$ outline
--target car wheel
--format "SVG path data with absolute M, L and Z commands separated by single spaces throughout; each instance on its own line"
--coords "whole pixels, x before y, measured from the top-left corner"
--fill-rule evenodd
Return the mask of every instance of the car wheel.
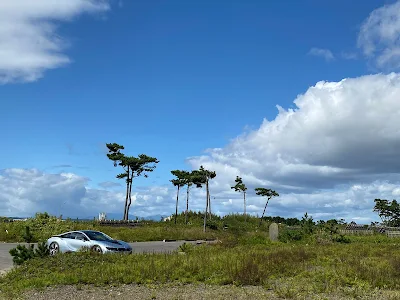
M 50 256 L 53 256 L 59 253 L 59 244 L 56 242 L 52 242 L 49 247 Z
M 100 246 L 96 245 L 91 248 L 92 252 L 96 253 L 100 253 L 101 254 L 103 252 Z

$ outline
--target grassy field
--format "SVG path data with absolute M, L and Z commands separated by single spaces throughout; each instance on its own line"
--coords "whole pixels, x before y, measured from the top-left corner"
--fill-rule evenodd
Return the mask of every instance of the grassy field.
M 42 259 L 32 259 L 0 279 L 0 288 L 3 294 L 11 298 L 29 289 L 63 285 L 92 285 L 99 286 L 129 284 L 185 284 L 202 283 L 214 285 L 233 285 L 242 286 L 255 285 L 270 289 L 279 297 L 294 298 L 303 297 L 308 294 L 321 294 L 332 293 L 354 297 L 359 297 L 382 290 L 386 292 L 400 288 L 400 255 L 398 251 L 399 243 L 386 237 L 355 237 L 349 244 L 321 244 L 310 239 L 310 244 L 304 242 L 292 243 L 270 242 L 266 239 L 261 243 L 248 244 L 249 240 L 227 240 L 217 245 L 185 247 L 184 253 L 166 254 L 110 255 L 95 255 L 87 253 L 77 253 Z
M 33 241 L 39 241 L 46 240 L 53 235 L 68 231 L 86 229 L 100 230 L 114 238 L 130 242 L 170 240 L 188 240 L 211 239 L 223 238 L 232 234 L 236 235 L 245 234 L 249 232 L 267 232 L 269 223 L 265 222 L 259 227 L 259 219 L 252 217 L 244 221 L 244 217 L 240 215 L 233 215 L 222 218 L 215 216 L 208 223 L 207 231 L 203 233 L 203 220 L 201 214 L 191 213 L 188 225 L 184 224 L 184 214 L 179 215 L 177 225 L 173 221 L 165 222 L 155 222 L 147 221 L 139 223 L 143 226 L 130 228 L 126 227 L 100 226 L 97 221 L 81 222 L 77 222 L 72 220 L 61 221 L 56 218 L 43 214 L 38 214 L 36 218 L 28 219 L 27 221 L 5 222 L 0 222 L 0 241 L 5 242 L 24 242 L 25 227 L 29 226 L 30 230 L 34 237 Z M 225 230 L 224 231 L 224 227 L 229 227 Z
M 378 234 L 367 236 L 352 236 L 346 237 L 339 234 L 336 227 L 328 224 L 316 225 L 308 219 L 302 221 L 298 229 L 292 230 L 281 224 L 279 242 L 270 242 L 268 236 L 268 221 L 259 226 L 259 219 L 234 215 L 223 218 L 215 217 L 208 224 L 207 232 L 203 233 L 201 215 L 193 215 L 189 225 L 185 225 L 181 214 L 176 225 L 171 222 L 148 222 L 137 228 L 100 227 L 95 221 L 85 223 L 69 221 L 63 222 L 45 215 L 40 215 L 25 222 L 0 223 L 0 239 L 8 241 L 23 241 L 25 226 L 29 226 L 36 240 L 43 240 L 56 233 L 78 229 L 98 229 L 116 238 L 128 241 L 146 241 L 168 239 L 194 239 L 217 238 L 219 242 L 213 245 L 191 246 L 187 245 L 174 254 L 97 255 L 83 252 L 51 257 L 32 259 L 17 267 L 0 280 L 0 296 L 13 299 L 29 290 L 74 285 L 79 289 L 84 286 L 102 287 L 128 285 L 191 285 L 203 284 L 214 286 L 256 286 L 278 298 L 302 299 L 312 295 L 319 295 L 323 299 L 362 298 L 399 299 L 400 295 L 397 291 L 400 287 L 400 241 Z M 335 298 L 325 297 L 336 294 Z

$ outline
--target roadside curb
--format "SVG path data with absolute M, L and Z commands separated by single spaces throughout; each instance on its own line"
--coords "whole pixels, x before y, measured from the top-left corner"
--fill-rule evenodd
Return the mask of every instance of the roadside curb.
M 214 242 L 218 242 L 218 239 L 210 239 L 198 240 L 194 239 L 184 240 L 168 239 L 164 239 L 164 240 L 161 241 L 164 242 L 192 242 L 201 243 Z

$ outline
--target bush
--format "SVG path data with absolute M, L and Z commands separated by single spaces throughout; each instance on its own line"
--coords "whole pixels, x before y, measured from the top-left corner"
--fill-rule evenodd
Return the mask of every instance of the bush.
M 298 230 L 294 230 L 286 229 L 279 234 L 278 239 L 280 241 L 286 243 L 294 241 L 299 241 L 303 239 L 305 235 L 304 235 L 302 231 Z
M 45 241 L 41 241 L 43 242 L 38 243 L 38 246 L 36 250 L 35 251 L 35 256 L 38 257 L 42 258 L 46 257 L 50 255 L 50 252 L 48 247 Z
M 339 234 L 334 236 L 333 235 L 332 239 L 334 242 L 341 243 L 349 243 L 351 242 L 349 238 L 341 234 Z
M 206 227 L 213 230 L 218 230 L 218 223 L 215 221 L 211 220 L 207 220 L 206 223 Z
M 37 249 L 34 249 L 34 245 L 31 243 L 28 247 L 24 245 L 17 245 L 17 247 L 10 250 L 9 252 L 13 259 L 14 264 L 18 265 L 22 265 L 25 261 L 27 261 L 36 257 L 43 258 L 49 255 L 49 251 L 48 247 L 45 242 L 39 242 L 38 245 Z
M 19 265 L 23 264 L 26 261 L 35 257 L 34 246 L 33 244 L 32 244 L 28 246 L 28 247 L 24 245 L 17 245 L 17 247 L 10 250 L 9 252 L 13 259 L 14 264 Z
M 34 237 L 33 235 L 30 231 L 30 227 L 28 226 L 25 227 L 25 232 L 23 236 L 23 238 L 26 243 L 30 243 L 34 242 Z

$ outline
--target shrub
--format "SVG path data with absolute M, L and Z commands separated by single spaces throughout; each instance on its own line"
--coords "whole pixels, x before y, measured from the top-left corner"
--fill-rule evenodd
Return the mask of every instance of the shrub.
M 17 247 L 10 250 L 9 252 L 13 259 L 14 264 L 18 265 L 22 265 L 25 261 L 27 261 L 36 257 L 43 258 L 49 255 L 49 250 L 47 245 L 46 242 L 39 242 L 38 245 L 37 249 L 34 249 L 34 245 L 30 244 L 29 246 L 21 245 L 17 245 Z
M 333 241 L 339 243 L 349 243 L 351 242 L 349 238 L 341 234 L 337 234 L 338 235 L 334 235 L 332 238 Z
M 315 224 L 313 220 L 312 216 L 308 216 L 308 213 L 305 213 L 305 214 L 300 222 L 301 223 L 301 227 L 304 234 L 309 234 L 313 233 L 315 226 Z
M 303 232 L 299 230 L 295 230 L 285 229 L 279 234 L 278 239 L 280 241 L 286 243 L 294 241 L 299 241 L 303 239 L 304 237 L 304 236 Z
M 17 245 L 17 247 L 10 250 L 9 252 L 13 259 L 14 264 L 19 265 L 23 264 L 26 261 L 35 257 L 34 246 L 33 244 L 32 244 L 27 247 L 24 245 Z
M 28 226 L 25 227 L 25 232 L 23 236 L 23 240 L 27 243 L 31 243 L 34 242 L 34 237 L 32 233 L 30 231 L 30 227 Z
M 38 243 L 37 249 L 35 249 L 35 256 L 38 257 L 42 258 L 47 257 L 50 253 L 49 249 L 45 241 L 43 241 Z
M 215 221 L 211 220 L 207 220 L 206 225 L 207 228 L 214 230 L 218 230 L 218 223 Z

